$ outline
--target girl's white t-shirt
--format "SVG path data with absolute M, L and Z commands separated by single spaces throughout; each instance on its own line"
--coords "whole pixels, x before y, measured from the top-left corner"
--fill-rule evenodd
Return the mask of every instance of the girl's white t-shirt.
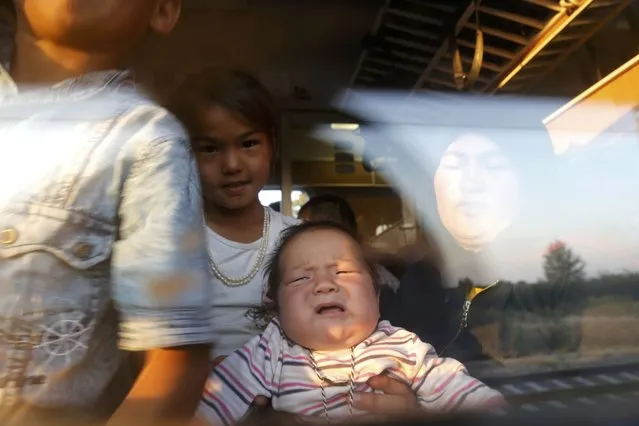
M 248 284 L 236 287 L 230 287 L 221 282 L 217 277 L 213 276 L 212 324 L 213 332 L 213 346 L 211 351 L 212 359 L 219 356 L 226 356 L 241 347 L 253 337 L 261 332 L 246 314 L 249 309 L 261 303 L 266 280 L 264 276 L 265 260 L 260 270 Z M 241 277 L 246 275 L 256 262 L 262 239 L 247 244 L 231 241 L 222 237 L 207 227 L 206 234 L 208 248 L 215 262 L 227 277 Z M 284 229 L 299 222 L 294 218 L 285 216 L 269 208 L 270 224 L 268 235 L 267 258 L 275 248 L 281 233 Z

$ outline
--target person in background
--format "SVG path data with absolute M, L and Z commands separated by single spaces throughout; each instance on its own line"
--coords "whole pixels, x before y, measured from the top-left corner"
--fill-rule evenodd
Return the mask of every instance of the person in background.
M 322 417 L 329 423 L 365 414 L 353 408 L 354 389 L 364 393 L 374 391 L 366 383 L 368 377 L 388 371 L 416 392 L 420 408 L 430 413 L 453 412 L 496 408 L 505 403 L 502 395 L 469 375 L 458 361 L 438 357 L 433 348 L 408 331 L 394 327 L 387 321 L 379 321 L 378 299 L 380 286 L 375 273 L 375 266 L 366 259 L 358 237 L 353 231 L 333 221 L 312 221 L 286 229 L 267 266 L 268 279 L 267 290 L 262 307 L 255 312 L 255 317 L 267 323 L 265 330 L 227 358 L 212 371 L 197 418 L 210 425 L 228 425 L 238 422 L 250 408 L 250 401 L 257 395 L 269 396 L 276 409 L 307 417 Z
M 162 420 L 189 418 L 194 412 L 207 375 L 210 337 L 210 282 L 204 242 L 200 237 L 204 224 L 197 167 L 181 125 L 167 111 L 137 94 L 130 73 L 126 71 L 129 56 L 147 32 L 166 34 L 172 30 L 180 14 L 180 0 L 15 0 L 16 18 L 15 47 L 7 68 L 0 69 L 0 130 L 3 134 L 0 157 L 12 160 L 0 169 L 0 301 L 0 377 L 0 424 L 46 424 L 94 416 L 110 381 L 125 361 L 124 350 L 145 353 L 143 369 L 123 403 L 111 417 L 110 423 L 158 424 Z
M 319 221 L 328 220 L 333 221 L 351 230 L 358 235 L 358 226 L 355 214 L 349 203 L 344 199 L 332 194 L 322 194 L 312 198 L 300 208 L 298 217 L 305 221 Z M 398 291 L 399 284 L 399 280 L 390 272 L 384 267 L 380 265 L 376 265 L 376 269 L 382 285 L 388 287 L 394 292 Z
M 211 68 L 189 77 L 176 92 L 171 108 L 187 127 L 197 159 L 202 183 L 206 224 L 205 233 L 209 251 L 209 263 L 213 273 L 213 296 L 210 300 L 212 307 L 214 324 L 212 358 L 216 364 L 262 331 L 247 315 L 249 310 L 261 304 L 265 285 L 264 274 L 267 256 L 276 245 L 282 230 L 297 223 L 296 219 L 285 216 L 261 205 L 258 196 L 268 179 L 277 146 L 278 111 L 267 89 L 251 75 L 240 71 L 220 68 Z M 415 404 L 415 397 L 410 388 L 386 376 L 377 376 L 370 379 L 370 385 L 385 394 L 364 394 L 357 402 L 358 408 L 372 412 L 400 411 Z
M 321 221 L 328 220 L 339 224 L 351 230 L 354 234 L 358 235 L 358 228 L 356 216 L 349 203 L 342 198 L 332 194 L 322 194 L 312 198 L 300 208 L 298 217 L 305 221 Z M 375 262 L 376 273 L 381 284 L 379 303 L 379 307 L 382 319 L 392 322 L 399 316 L 396 310 L 397 302 L 396 293 L 399 287 L 399 279 L 396 277 L 385 267 Z M 379 256 L 370 249 L 367 249 L 367 255 L 371 261 L 376 261 Z

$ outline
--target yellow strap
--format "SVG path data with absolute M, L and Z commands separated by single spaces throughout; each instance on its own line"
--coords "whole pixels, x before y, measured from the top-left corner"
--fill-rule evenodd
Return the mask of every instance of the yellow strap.
M 498 284 L 500 280 L 496 280 L 495 282 L 488 286 L 484 287 L 473 286 L 468 292 L 466 297 L 468 301 L 472 301 L 475 297 Z

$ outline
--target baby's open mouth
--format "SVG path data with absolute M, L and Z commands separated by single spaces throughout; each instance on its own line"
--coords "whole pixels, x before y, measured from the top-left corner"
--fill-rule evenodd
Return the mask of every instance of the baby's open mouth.
M 346 312 L 345 311 L 345 309 L 343 305 L 336 303 L 326 303 L 318 306 L 315 310 L 317 314 L 322 315 L 338 314 Z

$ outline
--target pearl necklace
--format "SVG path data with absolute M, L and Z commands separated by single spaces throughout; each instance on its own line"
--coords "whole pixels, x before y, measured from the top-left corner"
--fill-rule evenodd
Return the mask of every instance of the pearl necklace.
M 325 382 L 329 381 L 325 376 L 321 374 L 317 365 L 313 352 L 309 350 L 309 356 L 314 371 L 320 382 L 321 393 L 323 405 L 323 411 L 326 423 L 330 424 L 331 420 L 328 411 L 328 401 L 326 395 Z M 355 361 L 354 348 L 351 346 L 351 370 L 348 383 L 349 389 L 348 403 L 349 417 L 353 418 L 353 405 L 355 386 Z
M 255 277 L 262 267 L 265 259 L 268 247 L 268 239 L 270 227 L 270 215 L 268 207 L 264 207 L 264 216 L 261 241 L 256 262 L 246 276 L 240 277 L 230 277 L 223 273 L 219 266 L 216 264 L 209 249 L 208 254 L 209 266 L 216 277 L 225 285 L 231 287 L 238 287 L 248 284 Z

